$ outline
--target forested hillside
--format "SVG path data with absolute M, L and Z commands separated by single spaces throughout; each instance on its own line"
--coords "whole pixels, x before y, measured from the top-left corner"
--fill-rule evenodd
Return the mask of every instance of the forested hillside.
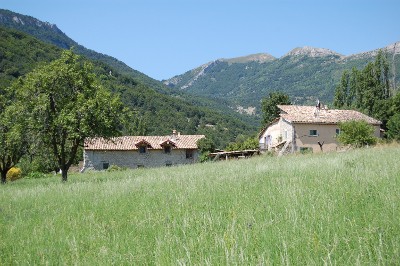
M 304 47 L 295 49 L 280 58 L 270 58 L 266 60 L 258 60 L 256 56 L 251 60 L 220 59 L 206 64 L 163 82 L 172 88 L 179 88 L 190 93 L 230 101 L 232 106 L 241 106 L 245 108 L 251 106 L 259 108 L 261 99 L 271 92 L 276 91 L 287 93 L 295 104 L 314 104 L 317 98 L 326 103 L 332 103 L 335 87 L 338 83 L 344 70 L 350 70 L 354 67 L 362 68 L 369 62 L 374 60 L 377 50 L 347 57 L 326 49 Z M 396 70 L 396 84 L 400 79 L 400 55 L 400 43 L 385 48 L 391 69 Z
M 56 25 L 41 21 L 33 17 L 20 14 L 7 10 L 0 9 L 0 26 L 24 32 L 37 38 L 42 41 L 56 46 L 63 49 L 73 49 L 75 53 L 82 55 L 92 60 L 101 62 L 111 68 L 119 74 L 128 77 L 136 83 L 141 84 L 165 95 L 176 97 L 185 101 L 195 106 L 199 106 L 214 110 L 222 114 L 228 114 L 243 122 L 251 127 L 255 127 L 259 126 L 259 120 L 235 113 L 226 99 L 211 99 L 207 97 L 195 96 L 178 89 L 173 89 L 166 87 L 163 83 L 152 78 L 138 71 L 131 68 L 124 63 L 110 56 L 102 54 L 86 48 L 70 38 L 57 27 Z
M 139 134 L 156 135 L 169 134 L 174 129 L 187 134 L 205 134 L 215 141 L 218 147 L 223 147 L 241 134 L 248 134 L 256 131 L 255 127 L 250 126 L 237 118 L 214 111 L 206 107 L 199 107 L 194 104 L 176 96 L 164 95 L 126 74 L 121 73 L 116 69 L 101 61 L 93 61 L 97 76 L 106 88 L 121 95 L 121 99 L 130 109 L 132 113 L 130 124 L 126 125 L 125 134 Z M 27 73 L 39 64 L 57 59 L 63 50 L 52 45 L 44 43 L 37 39 L 24 33 L 0 27 L 1 40 L 0 45 L 0 81 L 1 89 L 8 87 L 13 81 Z
M 48 62 L 57 57 L 60 53 L 60 49 L 50 45 L 43 45 L 43 44 L 21 32 L 8 30 L 0 26 L 0 89 L 7 87 L 17 78 L 29 72 L 40 62 Z
M 47 22 L 44 22 L 32 17 L 16 13 L 8 10 L 0 9 L 0 25 L 9 28 L 24 32 L 37 38 L 47 43 L 49 43 L 63 49 L 69 49 L 73 47 L 75 52 L 78 54 L 83 55 L 91 59 L 102 61 L 115 69 L 122 74 L 128 74 L 148 85 L 161 87 L 158 81 L 154 80 L 140 72 L 131 68 L 124 63 L 110 56 L 102 54 L 86 48 L 70 38 L 55 25 Z

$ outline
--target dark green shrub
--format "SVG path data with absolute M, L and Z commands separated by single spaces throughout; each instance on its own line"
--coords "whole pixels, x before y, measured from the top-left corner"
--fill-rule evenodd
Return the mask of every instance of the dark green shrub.
M 127 169 L 126 167 L 123 167 L 115 165 L 112 165 L 105 171 L 110 172 L 119 171 L 123 171 Z
M 41 172 L 31 172 L 27 174 L 24 178 L 29 179 L 33 179 L 46 178 L 47 176 L 47 175 Z
M 343 144 L 352 146 L 357 147 L 361 147 L 369 145 L 373 145 L 377 143 L 377 139 L 374 135 L 374 130 L 373 126 L 362 120 L 358 121 L 350 121 L 344 122 L 339 124 L 340 133 L 337 137 L 338 141 Z
M 400 141 L 400 113 L 397 113 L 390 118 L 387 124 L 388 131 L 387 134 L 389 139 Z

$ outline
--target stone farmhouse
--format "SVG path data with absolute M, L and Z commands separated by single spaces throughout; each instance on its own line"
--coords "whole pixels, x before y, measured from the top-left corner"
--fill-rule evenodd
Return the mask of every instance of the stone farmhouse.
M 84 152 L 84 161 L 82 171 L 89 170 L 103 170 L 108 168 L 113 165 L 130 168 L 152 167 L 169 166 L 183 164 L 188 164 L 197 162 L 199 158 L 199 153 L 197 141 L 206 137 L 203 135 L 182 135 L 174 130 L 172 135 L 168 136 L 128 136 L 116 137 L 109 140 L 99 138 L 89 139 L 85 141 Z
M 266 126 L 259 134 L 259 145 L 261 151 L 272 150 L 279 150 L 283 151 L 288 150 L 292 152 L 299 151 L 306 151 L 319 152 L 334 151 L 338 149 L 339 145 L 335 137 L 340 133 L 338 125 L 341 122 L 356 120 L 363 120 L 369 123 L 375 128 L 374 135 L 380 138 L 380 128 L 381 122 L 357 111 L 351 110 L 341 110 L 329 109 L 320 105 L 314 106 L 278 105 L 278 107 L 281 111 L 280 117 L 276 119 Z

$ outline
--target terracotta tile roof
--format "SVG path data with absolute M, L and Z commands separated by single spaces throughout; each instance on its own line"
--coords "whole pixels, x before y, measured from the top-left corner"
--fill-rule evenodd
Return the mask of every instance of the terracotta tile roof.
M 383 124 L 381 122 L 373 118 L 363 114 L 357 111 L 352 110 L 348 110 L 326 109 L 322 108 L 319 110 L 314 106 L 308 106 L 286 105 L 277 105 L 282 111 L 280 116 L 286 120 L 292 123 L 299 123 L 322 124 L 336 124 L 342 122 L 353 120 L 364 120 L 370 124 L 377 125 Z
M 200 139 L 206 137 L 203 135 L 178 135 L 174 138 L 171 136 L 128 136 L 116 137 L 109 140 L 106 140 L 102 138 L 97 138 L 89 139 L 85 140 L 85 150 L 138 150 L 141 143 L 145 143 L 151 149 L 163 149 L 163 147 L 167 142 L 171 142 L 171 145 L 176 149 L 198 149 L 196 142 Z

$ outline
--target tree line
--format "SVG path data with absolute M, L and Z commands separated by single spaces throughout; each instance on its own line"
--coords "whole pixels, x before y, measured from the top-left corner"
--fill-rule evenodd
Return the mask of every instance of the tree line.
M 392 77 L 387 56 L 381 49 L 377 54 L 374 62 L 370 62 L 361 70 L 354 68 L 350 71 L 347 70 L 343 72 L 339 84 L 336 86 L 333 104 L 335 108 L 344 109 L 353 109 L 358 110 L 381 121 L 382 127 L 386 132 L 386 137 L 394 139 L 400 140 L 400 95 Z

